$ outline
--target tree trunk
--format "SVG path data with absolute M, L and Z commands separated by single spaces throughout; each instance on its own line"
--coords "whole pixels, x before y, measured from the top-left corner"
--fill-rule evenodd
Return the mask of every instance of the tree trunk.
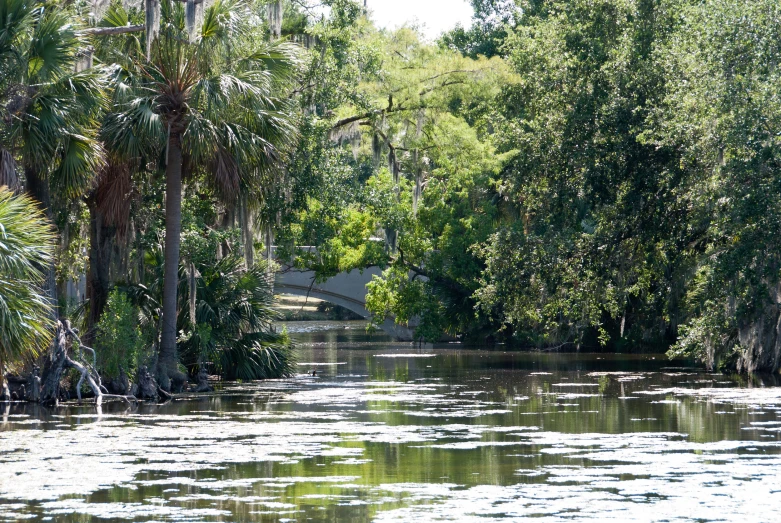
M 233 208 L 227 208 L 223 214 L 219 225 L 223 231 L 233 227 L 235 223 L 235 218 Z M 225 239 L 218 247 L 218 258 L 221 259 L 228 256 L 233 251 L 227 239 Z
M 90 235 L 89 264 L 87 284 L 87 297 L 89 301 L 89 314 L 87 318 L 87 331 L 84 337 L 87 345 L 93 344 L 95 334 L 94 329 L 101 316 L 107 301 L 110 284 L 110 270 L 111 258 L 116 230 L 114 226 L 107 226 L 105 218 L 101 212 L 94 196 L 87 199 L 87 204 L 90 214 Z
M 41 178 L 35 169 L 29 167 L 25 169 L 26 186 L 25 187 L 27 193 L 38 203 L 48 219 L 53 223 L 53 216 L 51 208 L 51 201 L 48 181 Z M 55 319 L 59 317 L 55 268 L 53 263 L 43 269 L 45 276 L 45 280 L 44 289 L 52 305 L 52 318 Z
M 745 374 L 763 373 L 776 374 L 781 366 L 781 283 L 772 286 L 768 281 L 770 300 L 753 318 L 746 318 L 739 322 L 737 339 L 740 349 L 737 361 L 737 371 Z
M 243 195 L 239 197 L 239 218 L 241 229 L 244 248 L 245 264 L 248 269 L 254 266 L 254 237 L 252 220 L 250 212 L 248 208 L 249 204 L 246 196 Z
M 166 233 L 165 240 L 163 306 L 160 343 L 158 357 L 157 380 L 160 387 L 167 392 L 179 389 L 183 383 L 182 375 L 177 368 L 176 340 L 177 330 L 177 296 L 180 249 L 182 188 L 182 155 L 180 137 L 179 133 L 171 133 L 168 144 L 166 175 Z
M 10 393 L 5 382 L 5 378 L 4 374 L 5 372 L 5 368 L 4 361 L 0 357 L 0 401 L 5 401 L 10 400 Z
M 81 376 L 75 390 L 81 403 L 81 384 L 86 381 L 96 398 L 96 405 L 100 408 L 105 394 L 101 389 L 100 378 L 96 373 L 93 378 L 92 369 L 94 364 L 87 364 L 70 358 L 68 354 L 68 340 L 69 336 L 79 353 L 85 350 L 91 352 L 94 360 L 94 350 L 82 344 L 80 339 L 72 328 L 68 320 L 58 321 L 53 346 L 50 353 L 41 383 L 39 399 L 42 404 L 50 404 L 57 406 L 60 394 L 60 380 L 64 371 L 68 369 L 75 369 Z M 121 397 L 127 402 L 127 398 Z
M 41 388 L 39 396 L 40 403 L 46 405 L 57 405 L 60 397 L 60 383 L 62 375 L 66 367 L 66 360 L 67 358 L 65 345 L 66 341 L 64 330 L 58 326 L 52 348 L 48 356 L 45 361 L 41 381 Z
M 281 0 L 276 0 L 267 5 L 268 13 L 268 21 L 271 40 L 276 40 L 281 37 L 282 19 L 283 12 Z

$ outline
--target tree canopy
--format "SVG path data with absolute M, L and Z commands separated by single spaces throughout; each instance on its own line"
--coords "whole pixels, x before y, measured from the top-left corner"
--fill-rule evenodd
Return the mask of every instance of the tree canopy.
M 270 273 L 274 256 L 291 259 L 324 280 L 340 272 L 378 267 L 382 273 L 367 286 L 366 305 L 376 326 L 387 319 L 412 325 L 420 340 L 456 339 L 530 347 L 626 351 L 663 351 L 700 358 L 713 368 L 775 372 L 781 365 L 781 280 L 778 61 L 781 32 L 779 6 L 769 0 L 473 0 L 474 22 L 428 42 L 413 25 L 387 31 L 374 26 L 362 3 L 351 0 L 300 1 L 222 0 L 206 3 L 150 0 L 140 7 L 115 1 L 107 6 L 0 0 L 0 182 L 35 199 L 59 234 L 53 264 L 41 259 L 46 290 L 58 315 L 84 319 L 85 340 L 112 330 L 98 326 L 108 301 L 119 325 L 134 325 L 124 316 L 137 315 L 141 326 L 132 369 L 153 368 L 163 388 L 208 366 L 231 378 L 281 375 L 291 370 L 288 360 L 272 365 L 263 358 L 286 358 L 285 339 L 272 325 Z M 83 275 L 87 278 L 86 297 L 68 290 Z

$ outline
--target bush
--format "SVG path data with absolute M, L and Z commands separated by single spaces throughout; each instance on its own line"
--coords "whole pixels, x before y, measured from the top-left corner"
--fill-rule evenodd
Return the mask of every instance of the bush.
M 213 264 L 196 266 L 194 275 L 187 270 L 182 271 L 178 324 L 180 357 L 191 375 L 195 375 L 202 364 L 210 365 L 210 370 L 227 379 L 251 380 L 281 378 L 294 373 L 295 363 L 290 340 L 285 333 L 277 332 L 272 324 L 278 316 L 273 307 L 274 299 L 272 287 L 262 264 L 246 269 L 241 258 L 229 256 Z M 190 304 L 190 292 L 195 290 L 194 303 Z
M 95 342 L 98 368 L 102 376 L 111 379 L 119 378 L 124 370 L 125 376 L 134 376 L 143 347 L 143 339 L 139 324 L 139 313 L 137 308 L 132 305 L 125 294 L 115 288 L 109 295 L 106 306 L 97 327 Z

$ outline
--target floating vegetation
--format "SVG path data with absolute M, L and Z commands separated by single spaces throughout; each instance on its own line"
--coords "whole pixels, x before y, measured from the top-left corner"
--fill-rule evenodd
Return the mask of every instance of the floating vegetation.
M 391 359 L 350 345 L 348 349 L 314 349 L 303 344 L 301 361 L 318 370 L 319 380 L 303 374 L 291 380 L 228 384 L 216 395 L 123 411 L 118 404 L 100 414 L 84 406 L 49 412 L 17 403 L 0 411 L 0 520 L 56 518 L 119 521 L 263 521 L 268 520 L 485 521 L 539 517 L 546 521 L 598 520 L 763 521 L 781 502 L 777 473 L 781 464 L 781 388 L 742 388 L 725 376 L 714 376 L 705 383 L 691 383 L 691 372 L 643 372 L 612 370 L 595 374 L 573 362 L 571 370 L 558 370 L 562 356 L 481 353 L 462 350 L 436 349 L 433 360 L 401 351 Z M 493 361 L 510 359 L 517 370 L 498 369 Z

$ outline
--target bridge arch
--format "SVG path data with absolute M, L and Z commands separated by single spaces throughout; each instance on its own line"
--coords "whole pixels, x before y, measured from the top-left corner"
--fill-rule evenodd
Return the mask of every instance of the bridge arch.
M 371 281 L 373 275 L 378 275 L 382 272 L 376 268 L 372 268 L 362 271 L 356 270 L 341 273 L 321 283 L 313 283 L 315 274 L 311 271 L 302 271 L 288 268 L 275 276 L 274 292 L 278 294 L 288 294 L 315 298 L 341 306 L 366 319 L 370 319 L 371 315 L 366 308 L 365 298 L 366 294 L 366 284 Z M 414 330 L 406 326 L 398 325 L 391 319 L 386 319 L 380 327 L 389 335 L 400 341 L 412 341 L 414 337 Z

